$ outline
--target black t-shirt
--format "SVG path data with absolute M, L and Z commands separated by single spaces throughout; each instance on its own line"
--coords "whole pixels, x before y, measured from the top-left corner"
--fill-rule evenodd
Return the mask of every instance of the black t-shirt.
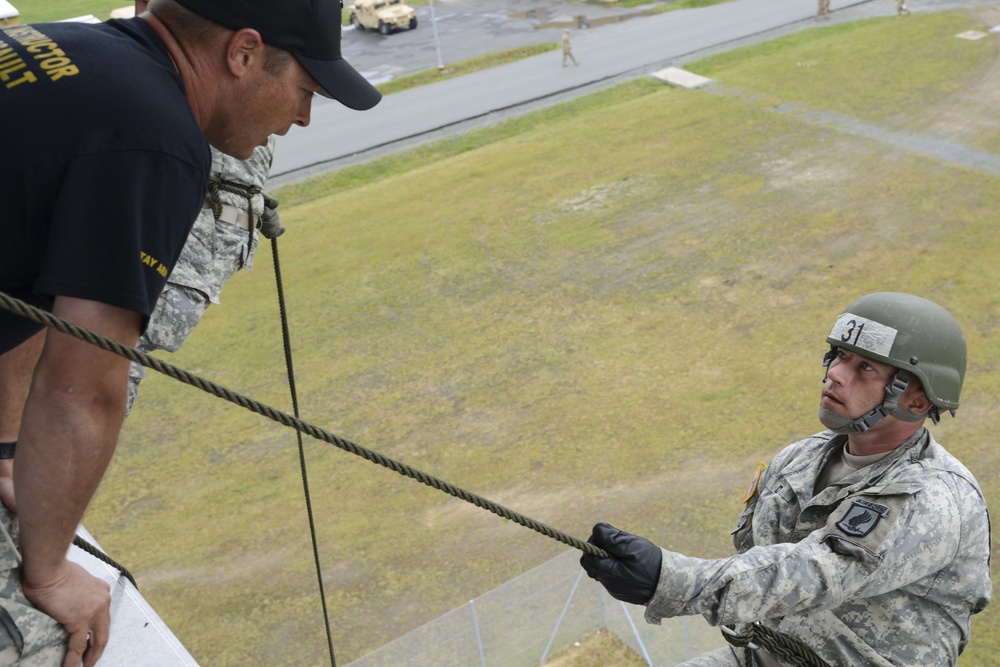
M 56 295 L 99 301 L 149 316 L 201 207 L 210 167 L 210 150 L 184 95 L 183 85 L 161 40 L 141 18 L 97 24 L 59 23 L 15 26 L 0 30 L 0 220 L 0 290 L 49 310 Z M 37 326 L 0 308 L 0 354 L 38 330 Z

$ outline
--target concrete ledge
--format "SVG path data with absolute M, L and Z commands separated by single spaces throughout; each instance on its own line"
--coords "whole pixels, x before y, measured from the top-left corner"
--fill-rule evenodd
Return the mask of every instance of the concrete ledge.
M 713 82 L 713 80 L 676 67 L 670 67 L 665 69 L 652 73 L 653 77 L 666 83 L 673 86 L 689 89 L 694 89 L 702 87 Z
M 105 581 L 111 587 L 111 626 L 109 642 L 99 662 L 100 667 L 198 667 L 198 663 L 156 613 L 145 599 L 118 570 L 75 546 L 71 546 L 67 558 L 83 567 L 91 574 Z M 79 526 L 77 534 L 91 544 L 100 549 L 93 537 L 83 526 Z

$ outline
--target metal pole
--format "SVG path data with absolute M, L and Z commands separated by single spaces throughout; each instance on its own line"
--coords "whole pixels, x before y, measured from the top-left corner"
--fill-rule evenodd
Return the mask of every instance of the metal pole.
M 429 4 L 430 8 L 431 21 L 435 47 L 437 55 L 438 67 L 439 70 L 443 70 L 444 66 L 442 56 L 436 22 L 434 4 L 434 0 L 430 0 Z
M 620 602 L 622 610 L 640 647 L 642 655 L 649 667 L 652 667 L 653 663 L 645 647 L 629 612 L 624 602 Z
M 469 603 L 471 610 L 479 654 L 481 667 L 486 667 L 484 652 L 477 615 L 475 609 L 474 600 L 470 600 Z
M 550 637 L 549 641 L 540 659 L 539 666 L 544 664 L 563 620 L 574 597 L 577 589 L 584 573 L 584 569 L 581 569 L 557 622 Z
M 688 616 L 683 616 L 682 619 L 683 623 L 682 623 L 684 642 L 684 653 L 685 661 L 691 657 L 690 644 L 690 640 L 688 620 Z

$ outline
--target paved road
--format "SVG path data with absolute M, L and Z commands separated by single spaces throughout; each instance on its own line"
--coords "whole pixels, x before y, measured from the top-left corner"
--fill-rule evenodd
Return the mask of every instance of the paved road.
M 604 21 L 640 16 L 645 8 L 619 8 L 596 2 L 585 3 L 566 0 L 435 0 L 435 18 L 441 49 L 435 48 L 430 5 L 417 6 L 418 29 L 398 31 L 387 37 L 372 31 L 356 31 L 349 27 L 344 32 L 342 50 L 346 59 L 370 81 L 376 84 L 400 75 L 439 66 L 438 53 L 444 66 L 473 57 L 516 47 L 558 42 L 565 23 L 575 28 L 575 16 L 583 16 L 596 27 Z
M 627 78 L 645 75 L 705 53 L 814 25 L 815 3 L 808 0 L 737 0 L 701 9 L 681 10 L 574 31 L 574 52 L 582 65 L 562 68 L 559 51 L 388 96 L 372 110 L 357 113 L 325 99 L 314 104 L 311 127 L 293 129 L 277 143 L 271 183 L 279 184 L 304 178 L 454 131 L 459 131 L 593 91 Z M 895 12 L 895 3 L 887 0 L 831 0 L 834 19 Z M 914 0 L 910 4 L 916 11 L 963 3 L 952 0 Z M 412 35 L 423 31 L 432 40 L 428 19 Z M 388 49 L 397 34 L 382 40 Z M 364 61 L 354 64 L 364 72 Z M 439 30 L 443 44 L 446 36 Z

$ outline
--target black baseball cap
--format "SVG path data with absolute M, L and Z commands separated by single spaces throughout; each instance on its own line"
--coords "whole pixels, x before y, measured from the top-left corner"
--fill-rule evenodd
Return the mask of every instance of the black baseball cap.
M 182 5 L 205 18 L 232 30 L 251 28 L 259 32 L 265 43 L 291 53 L 320 86 L 323 95 L 337 100 L 346 106 L 358 110 L 365 110 L 377 105 L 382 94 L 341 57 L 341 3 L 337 0 L 176 0 Z

